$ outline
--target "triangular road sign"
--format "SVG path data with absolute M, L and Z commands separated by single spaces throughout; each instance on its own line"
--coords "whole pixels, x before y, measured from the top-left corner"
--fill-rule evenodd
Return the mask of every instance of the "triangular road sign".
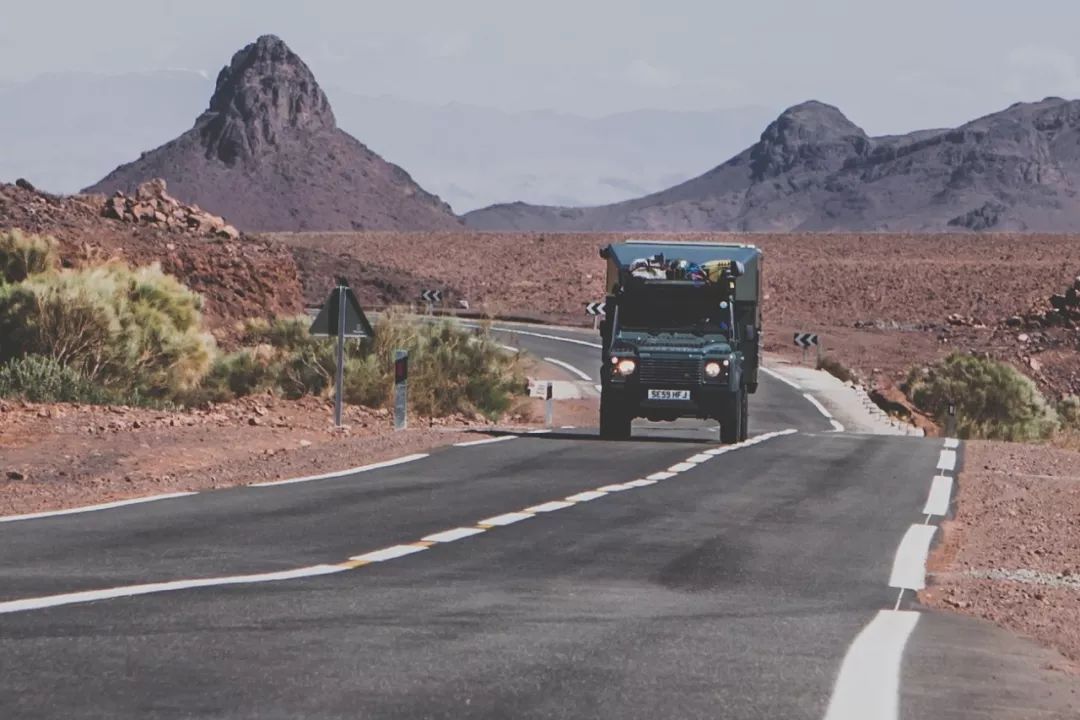
M 374 331 L 362 310 L 352 290 L 346 285 L 341 285 L 333 290 L 321 309 L 310 329 L 310 334 L 337 337 L 339 329 L 339 322 L 340 292 L 345 291 L 345 318 L 344 337 L 353 338 L 374 337 Z

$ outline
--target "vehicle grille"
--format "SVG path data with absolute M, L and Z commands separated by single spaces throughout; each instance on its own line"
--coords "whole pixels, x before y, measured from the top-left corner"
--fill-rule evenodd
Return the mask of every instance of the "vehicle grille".
M 661 386 L 677 386 L 700 383 L 703 379 L 703 362 L 698 358 L 654 358 L 641 358 L 639 376 L 641 382 Z

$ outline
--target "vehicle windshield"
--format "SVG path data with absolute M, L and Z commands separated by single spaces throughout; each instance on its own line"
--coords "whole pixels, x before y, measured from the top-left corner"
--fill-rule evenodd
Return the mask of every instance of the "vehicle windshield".
M 624 330 L 653 332 L 664 331 L 685 331 L 707 334 L 722 334 L 730 338 L 730 313 L 728 308 L 720 306 L 722 301 L 714 297 L 708 299 L 683 295 L 657 293 L 624 297 L 620 303 L 619 314 L 619 327 Z

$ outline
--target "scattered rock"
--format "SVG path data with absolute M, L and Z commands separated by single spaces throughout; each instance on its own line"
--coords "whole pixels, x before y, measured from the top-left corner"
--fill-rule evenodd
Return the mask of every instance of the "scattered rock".
M 25 473 L 15 470 L 7 470 L 6 475 L 7 479 L 14 481 L 24 481 L 27 477 Z

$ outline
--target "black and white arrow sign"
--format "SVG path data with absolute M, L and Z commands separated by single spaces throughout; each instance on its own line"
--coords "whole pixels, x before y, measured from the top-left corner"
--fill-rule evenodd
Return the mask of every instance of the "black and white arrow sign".
M 819 343 L 818 335 L 809 333 L 794 333 L 794 343 L 797 347 L 806 348 L 813 346 L 817 346 Z
M 442 298 L 440 290 L 422 290 L 421 297 L 425 302 L 432 303 L 440 302 Z
M 586 313 L 591 316 L 606 315 L 606 302 L 592 302 L 586 304 Z

